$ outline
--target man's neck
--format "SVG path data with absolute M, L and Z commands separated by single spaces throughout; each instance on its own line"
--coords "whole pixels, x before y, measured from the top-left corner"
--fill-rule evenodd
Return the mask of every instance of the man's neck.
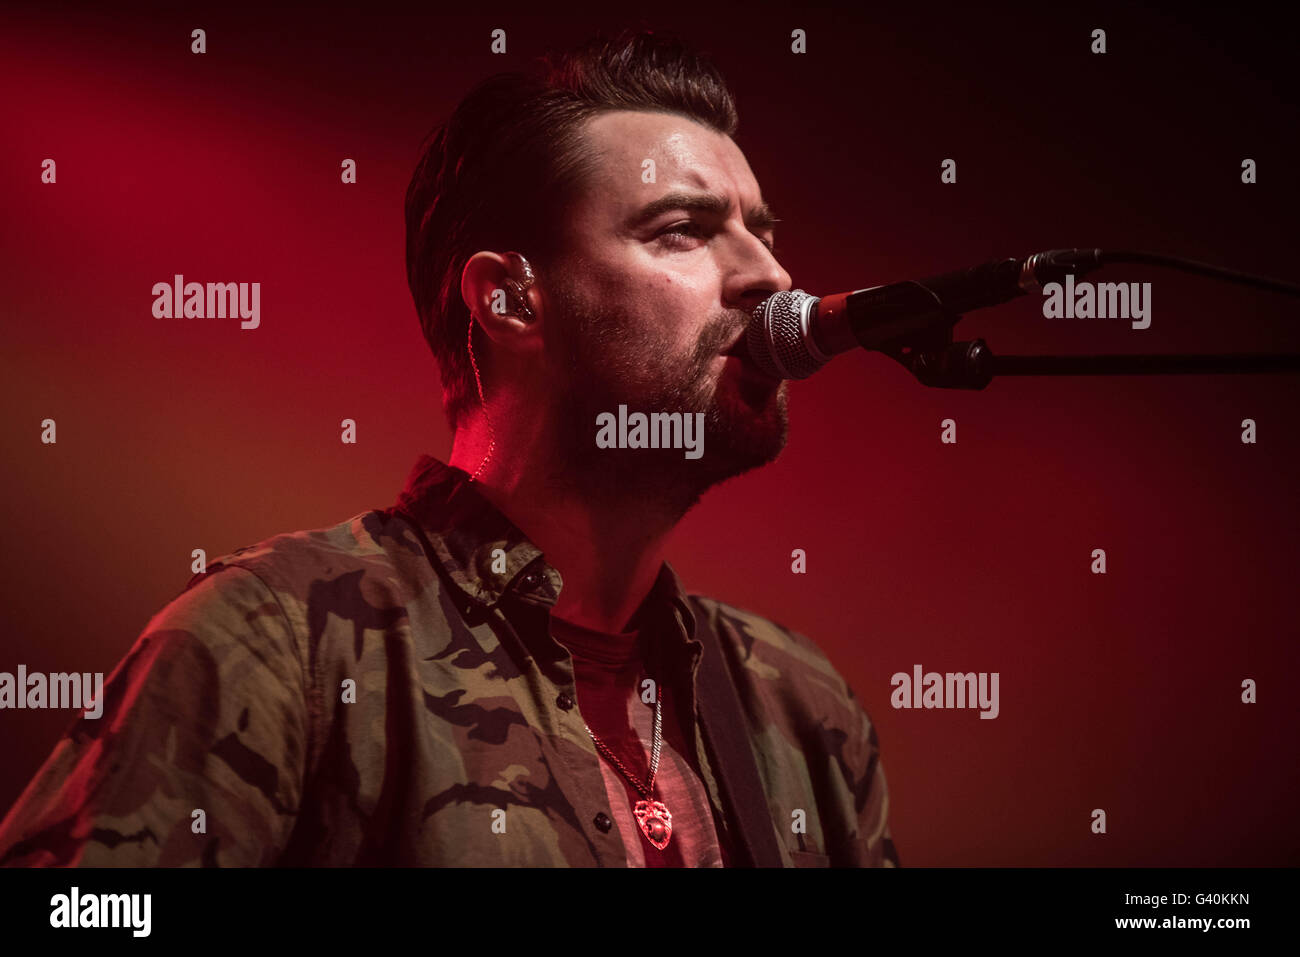
M 474 487 L 530 539 L 561 574 L 564 583 L 552 614 L 594 631 L 623 632 L 657 580 L 663 564 L 667 541 L 682 512 L 679 507 L 666 502 L 649 500 L 630 488 L 626 497 L 584 487 L 574 476 L 572 466 L 539 460 L 541 455 L 503 453 L 499 442 Z M 487 450 L 479 435 L 470 435 L 458 430 L 449 463 L 473 475 Z

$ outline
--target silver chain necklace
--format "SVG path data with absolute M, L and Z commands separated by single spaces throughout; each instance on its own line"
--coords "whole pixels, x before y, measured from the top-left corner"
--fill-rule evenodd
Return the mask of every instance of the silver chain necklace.
M 606 756 L 643 796 L 634 806 L 633 814 L 648 841 L 659 850 L 665 849 L 670 840 L 672 828 L 672 816 L 664 803 L 653 799 L 653 785 L 658 766 L 662 742 L 661 693 L 656 685 L 655 694 L 655 718 L 652 751 L 647 782 L 643 786 L 584 722 L 584 726 L 599 751 Z

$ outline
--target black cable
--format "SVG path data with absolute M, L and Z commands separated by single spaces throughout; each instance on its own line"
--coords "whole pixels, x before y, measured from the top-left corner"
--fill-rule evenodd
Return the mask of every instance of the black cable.
M 1102 251 L 1098 258 L 1101 263 L 1137 263 L 1168 267 L 1204 276 L 1221 279 L 1294 296 L 1300 296 L 1300 285 L 1240 272 L 1209 264 L 1170 256 L 1131 250 Z

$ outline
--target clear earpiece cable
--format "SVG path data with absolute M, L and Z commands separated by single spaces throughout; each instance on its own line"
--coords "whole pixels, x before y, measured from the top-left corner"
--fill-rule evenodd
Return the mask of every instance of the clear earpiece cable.
M 477 389 L 485 421 L 487 423 L 490 439 L 489 448 L 482 461 L 471 477 L 471 481 L 477 480 L 482 473 L 495 448 L 495 433 L 486 406 L 479 372 L 473 350 L 473 332 L 476 324 L 472 314 L 468 326 L 468 351 L 476 382 Z

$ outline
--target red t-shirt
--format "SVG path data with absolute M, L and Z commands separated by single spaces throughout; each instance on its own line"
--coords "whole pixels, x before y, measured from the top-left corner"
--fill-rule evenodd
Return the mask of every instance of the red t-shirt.
M 657 675 L 644 673 L 646 641 L 654 639 L 650 630 L 605 634 L 551 616 L 552 635 L 573 655 L 578 711 L 591 730 L 643 786 L 646 782 L 652 750 L 655 706 L 642 700 L 643 680 L 650 678 L 661 696 L 662 733 L 659 763 L 651 798 L 663 802 L 673 816 L 669 844 L 661 852 L 646 838 L 632 812 L 636 802 L 644 797 L 602 752 L 600 758 L 612 816 L 627 846 L 629 867 L 722 867 L 726 864 L 715 830 L 709 800 L 677 718 L 673 689 Z

